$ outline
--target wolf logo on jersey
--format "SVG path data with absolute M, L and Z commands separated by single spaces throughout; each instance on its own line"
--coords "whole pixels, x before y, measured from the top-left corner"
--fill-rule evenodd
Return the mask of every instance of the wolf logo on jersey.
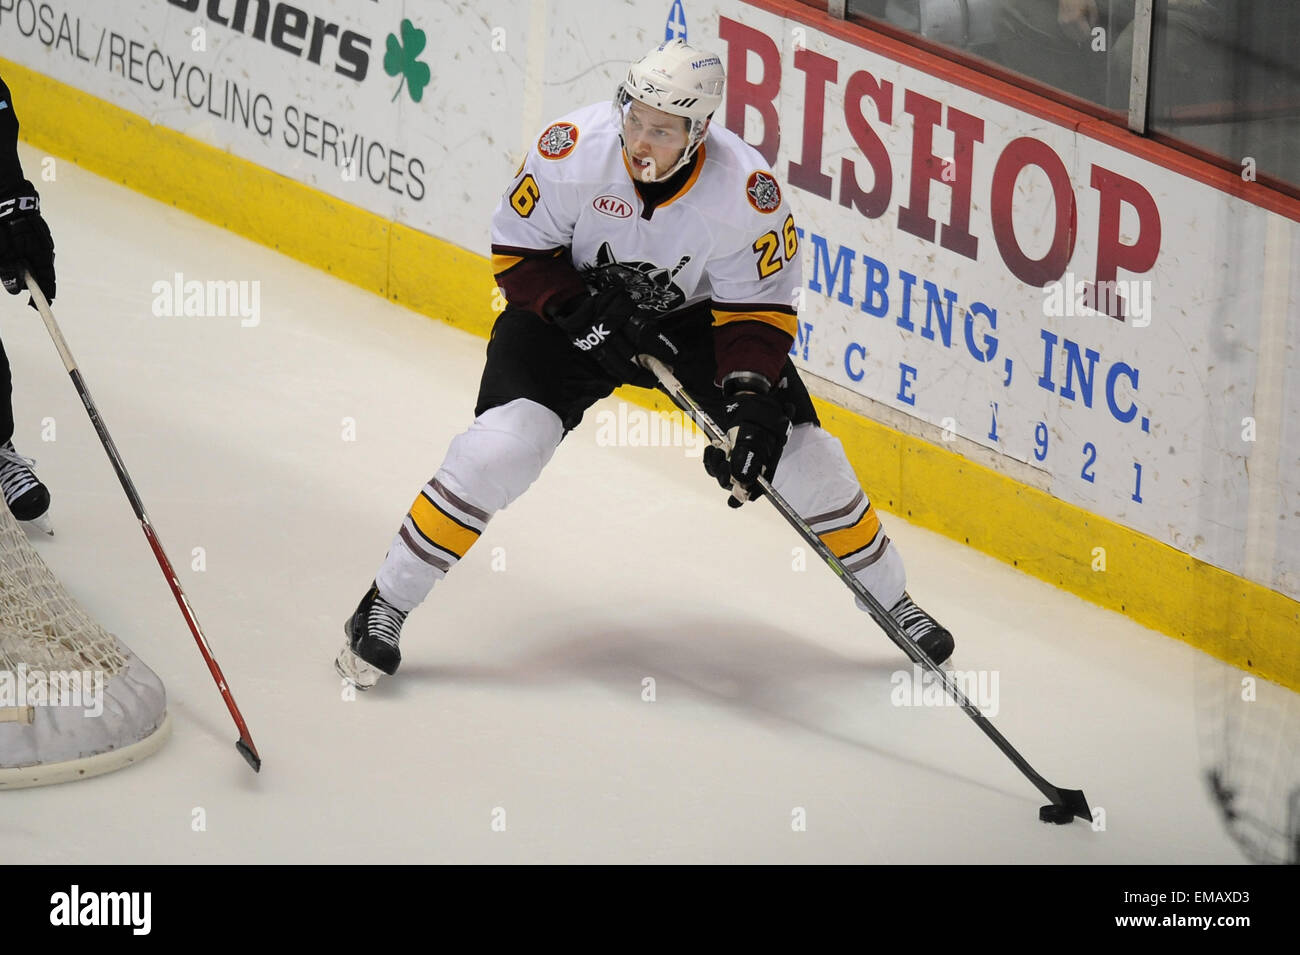
M 576 126 L 566 123 L 555 123 L 546 129 L 540 137 L 538 143 L 538 151 L 548 159 L 560 159 L 568 155 L 576 144 L 578 136 L 578 130 Z
M 760 171 L 755 171 L 749 178 L 746 191 L 754 208 L 763 213 L 771 213 L 781 206 L 781 195 L 779 187 L 774 178 Z
M 660 314 L 672 311 L 685 303 L 686 295 L 672 280 L 690 260 L 692 256 L 686 255 L 671 269 L 660 267 L 651 262 L 631 261 L 617 262 L 609 243 L 605 241 L 598 250 L 595 265 L 583 273 L 583 278 L 588 287 L 597 292 L 613 287 L 626 289 L 639 311 Z

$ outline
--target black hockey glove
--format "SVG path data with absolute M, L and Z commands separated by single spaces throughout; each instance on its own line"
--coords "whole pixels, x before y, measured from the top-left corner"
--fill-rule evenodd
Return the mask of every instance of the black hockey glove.
M 629 382 L 641 372 L 641 367 L 634 361 L 638 355 L 648 353 L 670 364 L 677 354 L 677 348 L 667 337 L 639 319 L 634 301 L 625 289 L 612 287 L 595 294 L 581 294 L 548 313 L 553 322 L 570 337 L 571 344 L 597 362 L 606 373 L 620 382 Z
M 54 265 L 54 246 L 50 231 L 40 213 L 39 197 L 34 193 L 25 193 L 0 200 L 0 279 L 8 293 L 17 294 L 27 289 L 22 275 L 24 268 L 30 271 L 47 299 L 53 301 L 56 289 Z
M 706 447 L 703 457 L 705 469 L 724 489 L 733 491 L 727 505 L 738 509 L 744 502 L 761 496 L 762 490 L 757 482 L 760 475 L 771 480 L 791 429 L 790 412 L 771 392 L 770 383 L 762 375 L 742 373 L 724 381 L 725 411 L 725 427 L 732 446 L 730 455 L 713 446 Z
M 661 361 L 671 370 L 680 355 L 680 351 L 668 334 L 661 330 L 659 325 L 652 320 L 646 320 L 638 316 L 633 316 L 622 337 L 622 341 L 615 346 L 626 352 L 627 360 L 633 363 L 638 371 L 643 367 L 635 361 L 639 355 L 649 355 Z

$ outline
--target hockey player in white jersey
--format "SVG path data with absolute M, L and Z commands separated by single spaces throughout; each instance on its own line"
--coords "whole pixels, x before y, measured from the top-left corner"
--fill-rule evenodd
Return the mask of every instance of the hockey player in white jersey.
M 586 409 L 624 383 L 654 388 L 656 380 L 634 360 L 647 352 L 661 359 L 732 438 L 731 454 L 707 448 L 704 464 L 736 507 L 762 493 L 756 481 L 764 475 L 933 660 L 944 662 L 954 649 L 951 635 L 907 596 L 903 563 L 835 438 L 821 428 L 807 392 L 788 356 L 794 335 L 801 264 L 797 229 L 778 182 L 756 149 L 710 119 L 722 100 L 724 73 L 720 58 L 675 39 L 656 48 L 631 67 L 614 100 L 583 108 L 545 127 L 492 216 L 493 268 L 509 304 L 494 324 L 472 424 L 452 441 L 440 468 L 415 498 L 370 588 L 345 626 L 346 642 L 335 663 L 341 674 L 363 689 L 399 669 L 399 636 L 404 620 L 477 540 L 493 515 L 520 496 L 537 478 L 565 434 L 578 425 Z

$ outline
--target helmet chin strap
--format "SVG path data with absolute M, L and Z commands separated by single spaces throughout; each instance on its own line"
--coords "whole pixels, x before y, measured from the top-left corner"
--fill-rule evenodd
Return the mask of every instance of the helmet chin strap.
M 665 181 L 680 169 L 689 158 L 684 151 L 683 156 L 665 174 L 657 175 L 658 167 L 652 156 L 647 156 L 644 161 L 647 165 L 638 172 L 633 173 L 645 184 Z M 626 144 L 620 134 L 620 139 L 622 143 L 624 152 L 629 160 L 629 165 L 633 165 L 633 158 L 627 150 Z
M 648 165 L 641 175 L 642 182 L 662 182 L 668 180 L 687 164 L 695 153 L 694 149 L 683 150 L 682 157 L 661 175 L 655 176 L 656 165 L 652 157 L 647 157 Z
M 703 140 L 707 125 L 701 131 L 699 137 L 693 144 L 689 143 L 683 151 L 682 156 L 663 175 L 657 175 L 657 165 L 653 157 L 647 156 L 645 160 L 646 166 L 639 174 L 641 181 L 647 183 L 662 182 L 670 178 L 691 160 Z M 626 142 L 620 132 L 620 141 L 626 153 Z

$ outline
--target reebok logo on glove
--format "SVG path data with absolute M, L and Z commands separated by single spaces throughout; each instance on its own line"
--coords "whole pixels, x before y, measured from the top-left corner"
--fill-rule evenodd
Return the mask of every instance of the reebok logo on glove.
M 606 338 L 611 334 L 602 324 L 593 326 L 591 332 L 584 337 L 574 339 L 573 343 L 576 348 L 585 352 L 597 347 Z
M 661 333 L 657 333 L 656 338 L 666 349 L 670 351 L 673 356 L 680 356 L 680 351 L 676 346 L 668 337 Z

